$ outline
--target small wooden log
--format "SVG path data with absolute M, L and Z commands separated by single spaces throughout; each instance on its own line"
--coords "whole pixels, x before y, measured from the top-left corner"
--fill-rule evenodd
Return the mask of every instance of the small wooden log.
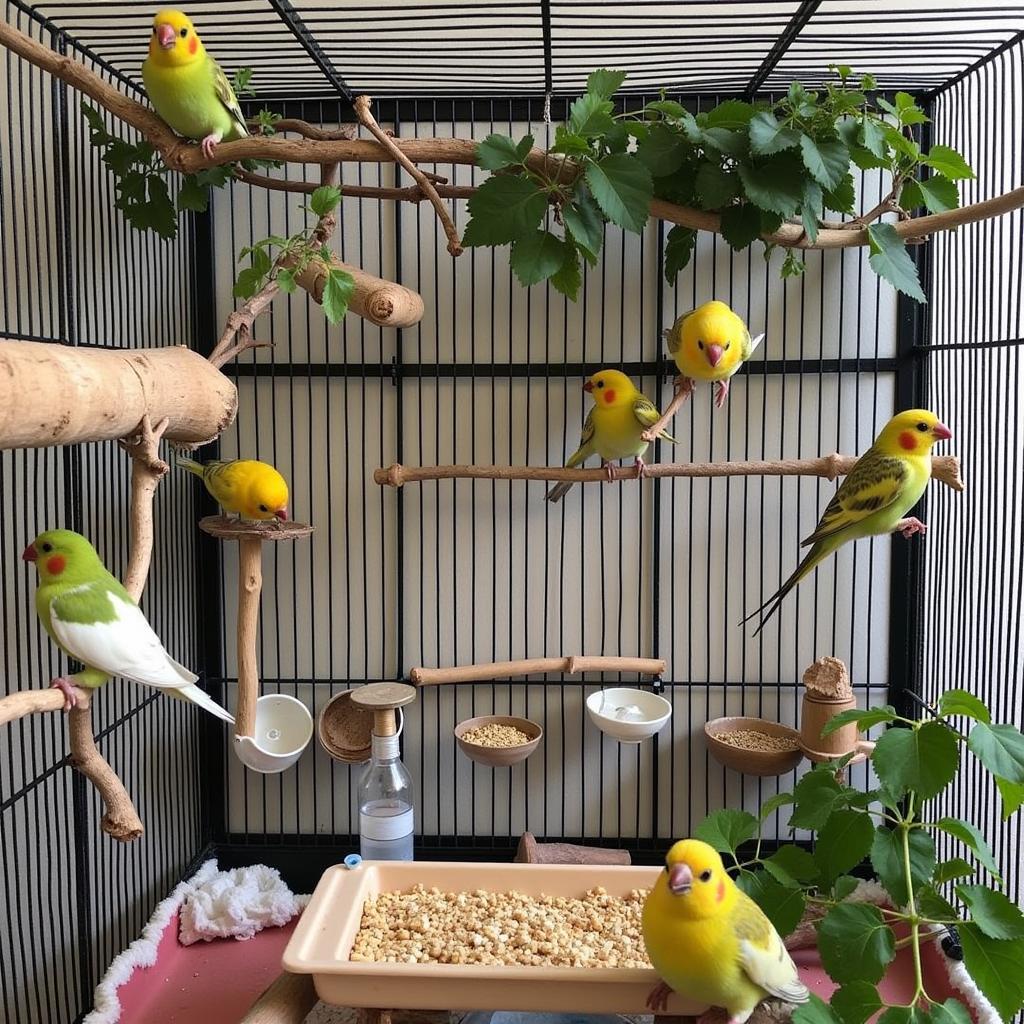
M 409 679 L 417 686 L 464 682 L 489 681 L 513 676 L 552 673 L 576 674 L 586 672 L 635 672 L 639 674 L 658 676 L 666 672 L 666 661 L 658 659 L 606 656 L 571 656 L 555 658 L 541 658 L 430 669 L 422 667 L 412 668 Z
M 532 833 L 526 832 L 521 837 L 514 860 L 517 863 L 600 865 L 630 865 L 632 860 L 628 851 L 559 843 L 538 843 Z
M 424 312 L 423 299 L 418 293 L 404 286 L 374 276 L 357 267 L 332 259 L 331 267 L 347 271 L 355 280 L 355 288 L 349 306 L 350 311 L 378 325 L 397 328 L 404 328 L 412 326 L 420 321 Z M 329 269 L 321 260 L 310 261 L 304 270 L 295 277 L 296 283 L 306 291 L 316 303 L 321 303 Z
M 260 996 L 242 1019 L 240 1024 L 301 1024 L 318 1001 L 312 975 L 283 972 Z
M 203 444 L 217 437 L 233 420 L 237 410 L 237 393 L 234 385 L 202 356 L 182 346 L 159 349 L 112 350 L 0 339 L 0 449 L 42 447 L 100 440 L 118 440 L 138 433 L 139 425 L 147 415 L 153 424 L 166 418 L 165 439 L 182 443 Z

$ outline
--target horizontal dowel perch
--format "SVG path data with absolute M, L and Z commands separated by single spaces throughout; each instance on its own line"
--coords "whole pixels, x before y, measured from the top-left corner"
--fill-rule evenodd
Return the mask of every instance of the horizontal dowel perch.
M 431 669 L 420 667 L 413 668 L 410 673 L 410 680 L 417 686 L 465 682 L 490 681 L 513 676 L 552 673 L 576 674 L 587 672 L 634 672 L 639 674 L 659 676 L 666 672 L 666 662 L 660 659 L 608 656 L 567 656 L 519 660 Z
M 43 690 L 26 690 L 16 691 L 4 697 L 0 702 L 0 726 L 33 713 L 54 712 L 64 709 L 65 696 L 60 690 L 51 688 Z
M 332 267 L 347 271 L 354 279 L 355 287 L 349 303 L 349 310 L 378 325 L 404 329 L 421 321 L 424 311 L 424 304 L 421 296 L 413 290 L 370 274 L 358 268 L 333 259 Z M 309 293 L 314 302 L 321 303 L 328 272 L 326 265 L 320 259 L 311 262 L 295 279 L 297 284 Z
M 113 350 L 9 340 L 0 338 L 0 449 L 25 448 L 124 438 L 137 432 L 140 422 L 148 415 L 153 423 L 166 419 L 165 439 L 197 445 L 214 439 L 233 421 L 237 407 L 237 392 L 232 382 L 200 355 L 182 346 L 156 349 Z
M 374 482 L 380 485 L 399 487 L 412 482 L 448 479 L 484 479 L 589 482 L 608 481 L 608 473 L 605 468 L 571 469 L 559 467 L 442 465 L 425 467 L 407 467 L 400 464 L 374 470 Z M 656 463 L 645 466 L 645 477 L 723 477 L 746 476 L 816 476 L 833 480 L 848 473 L 856 462 L 858 457 L 834 454 L 816 459 L 703 463 Z M 932 477 L 959 492 L 965 489 L 960 475 L 959 459 L 955 456 L 935 456 L 932 461 Z M 613 480 L 634 480 L 637 474 L 634 466 L 612 466 Z

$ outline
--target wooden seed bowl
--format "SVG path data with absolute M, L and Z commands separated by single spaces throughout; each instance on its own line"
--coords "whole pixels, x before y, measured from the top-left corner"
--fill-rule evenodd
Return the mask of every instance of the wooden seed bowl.
M 743 773 L 759 776 L 772 776 L 784 774 L 797 766 L 804 756 L 799 744 L 799 734 L 793 729 L 782 724 L 754 717 L 723 717 L 705 723 L 704 731 L 709 751 L 714 758 L 726 766 Z M 730 745 L 718 738 L 721 734 L 743 730 L 754 731 L 789 739 L 796 745 L 796 749 L 789 751 L 771 751 L 749 750 Z
M 543 736 L 543 729 L 539 724 L 523 718 L 491 715 L 472 718 L 459 723 L 454 730 L 454 735 L 461 750 L 474 762 L 493 767 L 503 767 L 510 766 L 524 760 L 536 750 Z M 464 734 L 481 727 L 492 724 L 511 726 L 531 737 L 529 742 L 512 747 L 490 747 L 468 742 L 463 739 Z

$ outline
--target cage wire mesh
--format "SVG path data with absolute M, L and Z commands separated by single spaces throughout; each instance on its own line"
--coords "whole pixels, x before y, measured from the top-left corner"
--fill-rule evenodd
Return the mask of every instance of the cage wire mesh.
M 276 343 L 227 368 L 239 386 L 240 415 L 221 441 L 220 455 L 259 454 L 290 478 L 295 516 L 316 525 L 312 540 L 267 551 L 258 655 L 264 691 L 294 694 L 316 713 L 338 691 L 426 666 L 577 653 L 664 656 L 669 671 L 655 684 L 674 706 L 667 730 L 640 748 L 619 747 L 586 721 L 585 696 L 618 677 L 564 677 L 425 688 L 409 714 L 403 753 L 415 779 L 419 838 L 427 855 L 503 856 L 525 828 L 542 837 L 626 846 L 647 859 L 721 805 L 751 809 L 795 779 L 748 779 L 709 761 L 700 731 L 706 719 L 745 712 L 795 725 L 801 671 L 823 653 L 847 660 L 860 704 L 924 699 L 962 684 L 989 702 L 998 718 L 1021 724 L 1020 358 L 1021 213 L 969 227 L 931 242 L 930 307 L 916 318 L 870 270 L 863 250 L 807 253 L 804 277 L 780 283 L 777 264 L 706 235 L 673 289 L 662 280 L 664 227 L 634 237 L 609 227 L 602 262 L 587 274 L 579 304 L 513 281 L 504 251 L 469 252 L 452 262 L 430 208 L 346 198 L 335 243 L 342 259 L 423 293 L 428 311 L 416 328 L 391 333 L 353 316 L 329 331 L 321 310 L 303 297 L 279 297 L 260 332 Z M 570 2 L 409 4 L 385 13 L 370 5 L 194 0 L 191 13 L 224 67 L 253 66 L 260 103 L 325 126 L 351 119 L 345 93 L 374 92 L 379 120 L 403 136 L 551 135 L 540 96 L 550 90 L 556 122 L 595 63 L 630 70 L 628 103 L 667 83 L 698 109 L 745 90 L 783 88 L 793 76 L 814 85 L 834 58 L 876 73 L 882 87 L 935 91 L 931 140 L 959 147 L 978 172 L 962 201 L 992 196 L 1021 182 L 1021 6 L 877 1 L 598 5 Z M 4 911 L 0 925 L 0 989 L 10 1021 L 70 1021 L 88 1006 L 95 979 L 210 840 L 235 858 L 281 862 L 285 851 L 342 846 L 357 832 L 356 773 L 312 747 L 294 771 L 270 778 L 243 771 L 220 729 L 181 704 L 115 680 L 96 703 L 97 742 L 134 797 L 147 834 L 126 847 L 100 836 L 96 795 L 70 770 L 61 716 L 30 716 L 5 730 L 0 800 Z M 0 141 L 0 325 L 10 338 L 117 347 L 188 342 L 207 349 L 233 304 L 234 253 L 272 231 L 288 235 L 303 222 L 298 198 L 234 184 L 172 244 L 130 231 L 114 208 L 112 182 L 89 145 L 76 94 L 5 52 Z M 577 486 L 558 508 L 543 504 L 540 484 L 459 481 L 379 488 L 370 473 L 390 463 L 560 464 L 574 447 L 585 411 L 581 378 L 604 365 L 623 366 L 662 405 L 670 398 L 660 333 L 681 312 L 713 296 L 725 299 L 768 337 L 718 413 L 701 391 L 674 421 L 679 448 L 653 454 L 671 460 L 758 459 L 863 451 L 896 404 L 927 400 L 952 425 L 970 489 L 962 496 L 933 484 L 927 498 L 928 542 L 864 541 L 843 550 L 799 589 L 758 641 L 735 625 L 797 562 L 796 544 L 833 492 L 830 483 L 807 478 L 688 480 Z M 30 610 L 34 582 L 17 557 L 38 530 L 54 523 L 82 529 L 117 575 L 127 558 L 127 459 L 110 444 L 0 453 L 5 518 L 0 548 L 7 690 L 44 685 L 63 665 Z M 153 572 L 142 605 L 172 653 L 196 667 L 230 707 L 236 700 L 234 550 L 197 536 L 193 521 L 210 504 L 174 472 L 159 487 Z M 5 19 L 51 47 L 67 51 L 134 96 L 152 13 L 128 5 L 4 2 Z M 530 760 L 495 773 L 461 757 L 450 734 L 458 720 L 492 711 L 526 715 L 545 725 L 545 742 Z M 1020 823 L 1005 825 L 968 765 L 944 805 L 986 829 L 1019 900 Z M 392 165 L 345 164 L 345 183 L 402 184 Z M 455 185 L 481 180 L 474 167 L 436 166 Z M 881 196 L 879 177 L 865 173 L 857 184 L 867 206 Z M 201 791 L 197 766 L 206 758 L 213 769 Z M 315 173 L 289 164 L 283 177 Z

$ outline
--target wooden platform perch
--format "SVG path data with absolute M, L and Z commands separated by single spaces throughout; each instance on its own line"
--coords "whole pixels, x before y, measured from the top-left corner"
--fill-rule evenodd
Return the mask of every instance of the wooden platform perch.
M 589 672 L 627 672 L 645 675 L 660 676 L 666 671 L 666 662 L 662 659 L 609 656 L 567 656 L 518 660 L 430 669 L 421 667 L 412 668 L 409 679 L 417 686 L 498 680 L 513 676 L 553 673 L 574 674 Z
M 401 487 L 408 483 L 448 479 L 479 479 L 596 482 L 609 482 L 609 475 L 605 468 L 573 469 L 558 467 L 448 465 L 420 467 L 407 467 L 400 464 L 374 470 L 373 481 L 382 486 Z M 783 476 L 813 476 L 833 480 L 850 472 L 858 457 L 834 454 L 814 459 L 701 463 L 659 463 L 646 465 L 645 478 L 686 477 Z M 932 461 L 932 478 L 959 492 L 965 489 L 960 474 L 959 458 L 955 456 L 935 456 Z M 611 467 L 612 479 L 616 481 L 637 479 L 637 470 L 630 465 Z

